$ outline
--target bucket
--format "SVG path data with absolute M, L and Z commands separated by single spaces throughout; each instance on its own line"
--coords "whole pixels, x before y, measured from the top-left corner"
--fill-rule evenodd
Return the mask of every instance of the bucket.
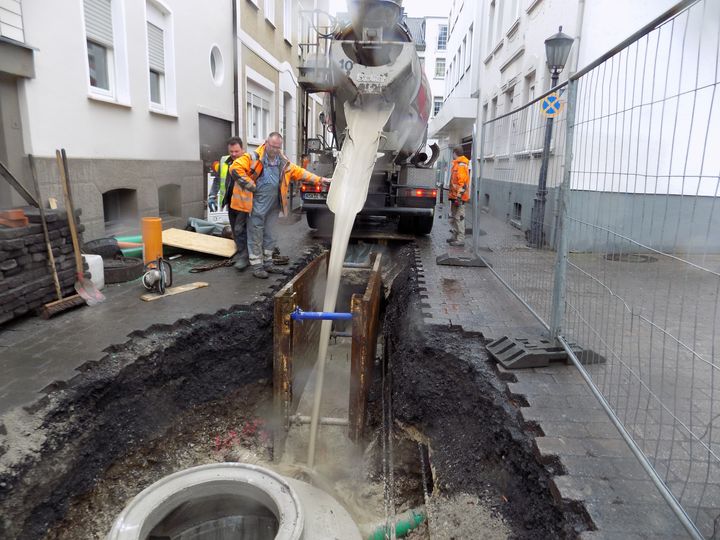
M 83 258 L 88 265 L 92 283 L 93 283 L 98 290 L 102 290 L 105 284 L 104 275 L 104 267 L 101 255 L 93 254 L 82 254 Z

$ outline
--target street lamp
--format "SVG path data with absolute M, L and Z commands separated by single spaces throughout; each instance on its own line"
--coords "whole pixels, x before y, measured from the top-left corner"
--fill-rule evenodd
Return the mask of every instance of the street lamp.
M 540 248 L 544 245 L 544 234 L 543 230 L 547 190 L 546 186 L 549 161 L 549 154 L 554 118 L 548 116 L 546 126 L 538 188 L 535 199 L 531 219 L 531 235 L 530 242 L 533 247 Z M 558 33 L 545 40 L 547 67 L 551 74 L 551 89 L 557 85 L 560 74 L 564 68 L 572 48 L 573 38 L 562 32 L 561 25 Z

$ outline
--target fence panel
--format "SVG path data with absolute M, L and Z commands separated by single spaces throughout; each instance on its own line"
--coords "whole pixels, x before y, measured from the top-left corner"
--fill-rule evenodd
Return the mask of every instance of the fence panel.
M 567 270 L 565 316 L 562 335 L 607 361 L 585 366 L 592 381 L 659 476 L 704 536 L 713 535 L 720 512 L 720 378 L 715 354 L 720 348 L 719 290 L 720 286 L 720 215 L 717 207 L 720 184 L 720 99 L 716 98 L 718 78 L 720 3 L 702 0 L 666 21 L 578 79 L 574 142 L 568 212 L 565 220 L 570 250 Z
M 479 204 L 484 214 L 480 221 L 480 235 L 488 235 L 481 242 L 492 251 L 481 254 L 492 266 L 494 271 L 527 305 L 547 327 L 550 321 L 555 258 L 554 251 L 558 186 L 561 182 L 565 143 L 565 107 L 553 121 L 550 128 L 542 111 L 543 96 L 519 109 L 485 122 L 481 133 Z M 545 208 L 542 216 L 537 213 L 540 189 L 538 184 L 543 158 L 543 145 L 547 128 L 553 131 L 549 149 Z M 562 85 L 558 93 L 562 96 L 567 85 Z M 533 230 L 542 232 L 533 239 Z
M 720 3 L 716 0 L 685 0 L 570 80 L 571 115 L 568 120 L 565 108 L 554 122 L 547 180 L 547 204 L 542 222 L 544 233 L 541 243 L 533 232 L 538 185 L 542 140 L 548 126 L 540 113 L 542 99 L 483 123 L 476 202 L 483 210 L 474 241 L 492 250 L 479 252 L 493 266 L 492 270 L 547 328 L 559 326 L 561 342 L 578 344 L 585 350 L 581 372 L 679 517 L 695 537 L 720 535 L 720 367 L 716 357 L 720 347 L 720 95 Z

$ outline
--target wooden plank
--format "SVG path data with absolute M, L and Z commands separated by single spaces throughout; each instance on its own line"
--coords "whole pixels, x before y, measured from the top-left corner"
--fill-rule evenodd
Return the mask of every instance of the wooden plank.
M 237 250 L 234 240 L 222 238 L 174 228 L 162 231 L 162 240 L 164 245 L 175 247 L 207 254 L 228 258 L 233 256 Z
M 349 404 L 349 428 L 348 437 L 355 442 L 362 440 L 367 414 L 367 407 L 369 391 L 372 381 L 372 372 L 376 351 L 376 347 L 379 319 L 380 298 L 382 290 L 382 283 L 380 271 L 381 263 L 381 254 L 373 254 L 373 270 L 367 285 L 364 295 L 354 294 L 351 300 L 351 310 L 353 314 L 352 327 L 351 368 Z
M 144 301 L 148 302 L 158 300 L 170 296 L 201 288 L 208 287 L 210 283 L 204 282 L 194 282 L 192 283 L 186 284 L 166 289 L 166 293 L 162 295 L 155 293 L 150 293 L 142 295 L 140 298 Z

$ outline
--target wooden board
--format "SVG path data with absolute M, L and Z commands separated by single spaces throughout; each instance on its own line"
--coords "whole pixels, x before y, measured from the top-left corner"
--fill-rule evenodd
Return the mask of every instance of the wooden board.
M 162 240 L 164 245 L 170 246 L 226 258 L 230 258 L 236 253 L 237 249 L 234 240 L 173 228 L 162 231 Z
M 148 302 L 158 300 L 162 298 L 182 293 L 200 288 L 208 287 L 210 283 L 204 282 L 194 282 L 175 287 L 167 288 L 165 294 L 161 295 L 156 293 L 150 293 L 142 295 L 140 298 L 144 301 Z

